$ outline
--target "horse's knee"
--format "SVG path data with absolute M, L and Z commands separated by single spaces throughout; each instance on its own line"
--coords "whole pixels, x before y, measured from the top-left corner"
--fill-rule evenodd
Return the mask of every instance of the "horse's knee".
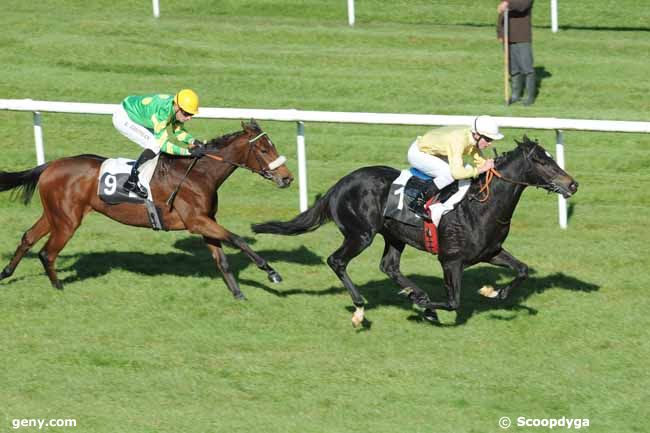
M 529 269 L 528 265 L 524 264 L 523 264 L 518 271 L 518 277 L 521 279 L 527 279 L 529 276 Z
M 330 255 L 327 260 L 327 262 L 330 267 L 334 272 L 338 274 L 341 271 L 345 269 L 345 265 L 344 261 L 337 257 L 333 255 Z
M 228 261 L 225 256 L 221 256 L 216 262 L 218 268 L 223 274 L 227 274 L 231 273 L 230 265 Z
M 46 269 L 49 267 L 50 262 L 47 251 L 44 249 L 42 249 L 38 254 L 38 256 L 41 262 Z

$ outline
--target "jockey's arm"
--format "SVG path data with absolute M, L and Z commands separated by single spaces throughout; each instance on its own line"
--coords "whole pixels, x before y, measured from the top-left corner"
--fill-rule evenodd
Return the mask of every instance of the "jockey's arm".
M 457 180 L 469 178 L 478 176 L 478 167 L 465 167 L 463 160 L 463 153 L 464 147 L 462 143 L 453 143 L 448 146 L 447 153 L 448 162 L 449 164 L 452 177 Z
M 172 125 L 172 129 L 176 139 L 191 146 L 200 142 L 188 132 L 184 128 L 182 123 L 178 122 L 174 122 Z
M 160 151 L 164 153 L 175 155 L 186 156 L 190 156 L 190 151 L 186 148 L 179 146 L 175 144 L 169 140 L 169 136 L 166 129 L 162 129 L 159 133 L 155 133 L 155 137 L 160 147 Z

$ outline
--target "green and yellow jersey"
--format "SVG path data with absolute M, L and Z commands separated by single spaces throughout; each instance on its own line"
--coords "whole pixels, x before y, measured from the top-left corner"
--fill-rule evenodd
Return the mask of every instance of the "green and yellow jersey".
M 171 125 L 173 133 L 176 139 L 187 144 L 192 144 L 195 138 L 185 130 L 182 123 L 176 120 L 173 105 L 173 96 L 164 94 L 149 94 L 151 95 L 129 96 L 122 101 L 122 106 L 132 121 L 152 131 L 162 152 L 175 155 L 190 155 L 189 150 L 170 142 L 167 127 Z

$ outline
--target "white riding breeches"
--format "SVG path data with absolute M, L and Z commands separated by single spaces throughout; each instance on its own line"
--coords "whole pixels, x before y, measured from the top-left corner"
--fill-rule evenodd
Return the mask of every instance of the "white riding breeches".
M 123 135 L 130 140 L 136 143 L 145 149 L 149 149 L 157 154 L 161 151 L 159 145 L 152 132 L 148 129 L 132 121 L 122 106 L 120 105 L 113 114 L 112 120 L 115 128 Z
M 451 170 L 447 162 L 439 158 L 420 151 L 415 141 L 411 146 L 408 152 L 408 161 L 411 166 L 434 178 L 433 181 L 440 190 L 449 185 L 455 181 L 451 174 Z M 471 183 L 471 179 L 462 179 L 458 181 L 460 189 L 443 203 L 438 202 L 429 206 L 430 215 L 434 224 L 438 227 L 441 217 L 445 214 L 451 211 L 458 202 L 460 202 L 465 195 Z
M 440 190 L 454 182 L 449 165 L 446 161 L 430 154 L 420 151 L 416 140 L 412 144 L 408 151 L 407 158 L 410 165 L 415 168 L 433 178 L 433 181 L 438 188 Z

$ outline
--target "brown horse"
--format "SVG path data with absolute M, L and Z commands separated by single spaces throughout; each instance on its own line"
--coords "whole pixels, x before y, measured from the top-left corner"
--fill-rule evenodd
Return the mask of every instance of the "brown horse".
M 206 155 L 193 163 L 194 159 L 161 154 L 158 165 L 150 184 L 155 203 L 161 210 L 161 221 L 167 230 L 188 230 L 192 233 L 202 235 L 229 289 L 236 298 L 244 299 L 222 249 L 222 242 L 240 249 L 261 269 L 267 272 L 269 280 L 273 282 L 281 281 L 280 275 L 240 237 L 218 224 L 215 219 L 218 200 L 216 190 L 239 167 L 246 168 L 283 188 L 289 186 L 293 178 L 269 137 L 255 122 L 242 123 L 243 130 L 214 139 L 205 145 Z M 110 205 L 101 200 L 98 195 L 98 178 L 100 167 L 105 158 L 94 155 L 81 155 L 60 159 L 20 172 L 0 172 L 0 192 L 22 187 L 22 200 L 27 205 L 38 185 L 44 213 L 24 235 L 12 259 L 0 275 L 0 280 L 11 276 L 22 258 L 33 245 L 49 233 L 49 238 L 40 252 L 39 257 L 53 286 L 58 289 L 64 288 L 55 271 L 55 260 L 81 223 L 83 217 L 93 210 L 97 211 L 123 224 L 142 227 L 150 227 L 147 211 L 143 204 L 125 203 Z M 180 188 L 171 206 L 164 202 L 180 184 Z

